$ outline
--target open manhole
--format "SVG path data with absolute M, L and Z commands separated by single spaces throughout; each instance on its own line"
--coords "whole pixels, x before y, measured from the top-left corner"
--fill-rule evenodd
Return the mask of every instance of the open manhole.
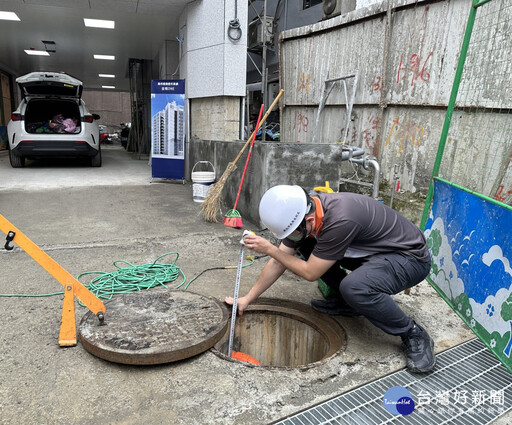
M 309 306 L 305 304 L 287 300 L 261 298 L 249 306 L 242 316 L 237 316 L 232 350 L 249 355 L 258 361 L 261 367 L 280 368 L 309 368 L 322 364 L 330 358 L 344 351 L 346 344 L 346 333 L 342 326 L 330 316 L 318 313 Z M 227 360 L 239 362 L 227 356 L 229 341 L 229 327 L 221 338 L 211 349 L 216 355 Z M 259 367 L 247 362 L 243 364 Z

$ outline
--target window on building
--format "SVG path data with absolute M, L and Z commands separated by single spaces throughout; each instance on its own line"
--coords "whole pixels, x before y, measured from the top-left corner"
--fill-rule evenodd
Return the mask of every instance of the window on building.
M 322 0 L 303 0 L 303 9 L 306 9 L 311 7 L 322 3 Z

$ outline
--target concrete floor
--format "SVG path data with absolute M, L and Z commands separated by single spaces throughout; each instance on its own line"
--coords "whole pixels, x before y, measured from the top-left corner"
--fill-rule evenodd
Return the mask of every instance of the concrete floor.
M 146 367 L 127 366 L 104 361 L 88 353 L 80 343 L 75 347 L 59 348 L 58 341 L 62 300 L 61 295 L 37 298 L 0 298 L 0 424 L 266 424 L 406 366 L 399 338 L 387 335 L 362 318 L 337 318 L 348 333 L 347 350 L 319 366 L 305 370 L 281 370 L 249 367 L 221 359 L 210 351 L 175 363 Z M 179 182 L 153 181 L 147 160 L 137 160 L 118 146 L 105 146 L 102 168 L 91 168 L 79 161 L 29 162 L 24 169 L 11 169 L 6 152 L 0 152 L 0 212 L 73 275 L 92 270 L 114 271 L 113 261 L 124 260 L 137 264 L 153 262 L 158 256 L 171 251 L 179 252 L 178 264 L 189 279 L 209 267 L 236 265 L 241 231 L 218 224 L 207 224 L 200 218 L 200 204 L 193 202 L 191 185 Z M 400 305 L 431 333 L 440 352 L 474 336 L 427 283 L 423 282 L 412 290 L 410 295 L 399 294 L 395 298 Z M 22 251 L 17 248 L 10 252 L 0 250 L 0 293 L 40 294 L 60 291 L 62 287 Z M 222 299 L 234 291 L 235 269 L 209 271 L 195 281 L 188 290 Z M 265 294 L 277 298 L 289 298 L 306 303 L 321 296 L 317 286 L 288 273 Z M 244 294 L 251 286 L 265 263 L 264 259 L 243 270 L 240 294 Z M 77 305 L 77 324 L 87 310 Z M 244 222 L 245 226 L 254 229 L 254 225 Z

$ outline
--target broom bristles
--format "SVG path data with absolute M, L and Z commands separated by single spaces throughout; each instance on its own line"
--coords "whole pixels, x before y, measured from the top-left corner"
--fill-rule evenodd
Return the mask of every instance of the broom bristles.
M 218 217 L 221 213 L 221 194 L 224 186 L 227 180 L 234 170 L 236 170 L 236 165 L 232 162 L 230 162 L 227 167 L 220 179 L 210 189 L 202 205 L 201 212 L 205 221 L 213 223 L 219 223 Z

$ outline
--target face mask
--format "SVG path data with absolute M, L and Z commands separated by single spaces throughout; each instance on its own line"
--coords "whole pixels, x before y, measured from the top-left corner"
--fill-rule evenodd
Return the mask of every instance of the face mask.
M 307 229 L 305 219 L 303 221 L 296 230 L 286 237 L 288 239 L 294 242 L 300 242 L 304 240 L 307 236 Z

